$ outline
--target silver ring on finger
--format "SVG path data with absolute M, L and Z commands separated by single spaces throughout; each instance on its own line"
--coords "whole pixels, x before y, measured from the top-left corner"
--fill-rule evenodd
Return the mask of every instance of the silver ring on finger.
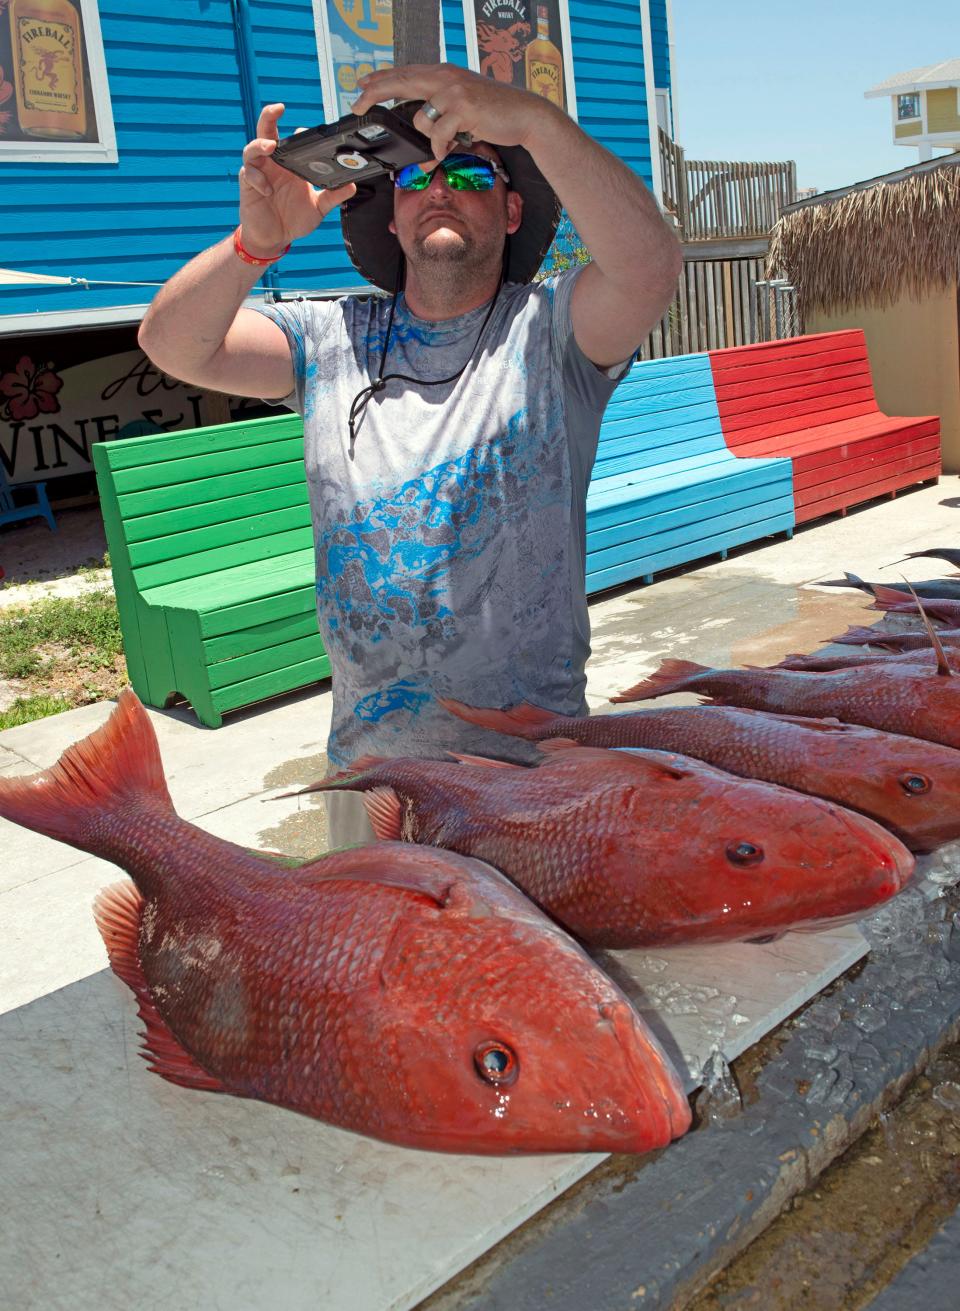
M 426 118 L 432 123 L 436 121 L 441 115 L 441 111 L 436 108 L 433 104 L 428 101 L 421 106 L 421 111 Z

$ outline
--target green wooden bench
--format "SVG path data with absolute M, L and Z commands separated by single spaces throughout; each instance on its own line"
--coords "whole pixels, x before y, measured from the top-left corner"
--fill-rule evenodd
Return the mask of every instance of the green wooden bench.
M 205 725 L 218 727 L 224 712 L 327 678 L 331 667 L 317 629 L 313 540 L 303 459 L 302 418 L 294 413 L 228 425 L 93 444 L 93 453 L 130 679 L 137 694 L 150 706 L 164 707 L 182 695 Z

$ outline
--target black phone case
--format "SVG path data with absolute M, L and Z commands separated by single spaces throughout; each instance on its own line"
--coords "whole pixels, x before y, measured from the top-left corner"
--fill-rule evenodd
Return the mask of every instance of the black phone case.
M 377 105 L 361 116 L 348 115 L 330 124 L 322 124 L 290 136 L 279 143 L 272 157 L 275 162 L 320 188 L 331 189 L 350 183 L 368 182 L 385 173 L 433 158 L 431 140 L 415 129 L 401 116 L 385 106 Z

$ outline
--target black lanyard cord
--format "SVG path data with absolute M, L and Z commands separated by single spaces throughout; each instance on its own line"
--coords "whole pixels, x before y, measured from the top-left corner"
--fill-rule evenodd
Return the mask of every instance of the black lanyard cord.
M 506 250 L 497 287 L 471 352 L 464 364 L 456 373 L 445 378 L 433 380 L 424 380 L 400 373 L 384 375 L 384 371 L 398 298 L 404 277 L 405 263 L 402 254 L 399 262 L 397 280 L 392 299 L 384 343 L 376 379 L 357 394 L 351 405 L 348 422 L 350 440 L 349 458 L 354 459 L 357 426 L 367 405 L 374 395 L 386 389 L 387 381 L 394 380 L 408 381 L 420 386 L 437 386 L 453 382 L 460 378 L 477 351 L 496 304 L 505 280 L 507 264 Z

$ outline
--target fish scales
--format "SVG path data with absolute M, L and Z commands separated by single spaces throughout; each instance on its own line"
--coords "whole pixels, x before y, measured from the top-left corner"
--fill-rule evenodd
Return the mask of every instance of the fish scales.
M 910 737 L 925 739 L 955 748 L 960 747 L 960 678 L 913 666 L 896 668 L 883 665 L 862 666 L 825 673 L 754 669 L 716 670 L 682 660 L 667 660 L 655 674 L 611 700 L 617 703 L 642 700 L 683 691 L 695 692 L 718 704 L 730 704 L 754 709 L 817 718 L 826 716 Z
M 914 851 L 927 851 L 960 837 L 960 752 L 937 743 L 834 720 L 815 720 L 732 706 L 655 707 L 613 714 L 566 718 L 527 704 L 503 711 L 447 701 L 448 710 L 499 733 L 513 733 L 553 749 L 557 739 L 594 747 L 672 750 L 692 756 L 734 774 L 763 780 L 834 801 L 867 815 L 886 826 Z
M 626 997 L 574 942 L 495 870 L 475 860 L 428 847 L 392 842 L 346 849 L 292 868 L 206 834 L 173 813 L 150 720 L 132 692 L 125 691 L 108 723 L 73 748 L 50 770 L 30 779 L 0 779 L 0 816 L 116 862 L 135 879 L 100 894 L 95 911 L 113 969 L 134 992 L 145 1027 L 144 1052 L 155 1072 L 181 1086 L 257 1098 L 403 1146 L 476 1153 L 642 1151 L 663 1146 L 690 1126 L 690 1109 L 676 1073 Z
M 560 752 L 535 769 L 461 757 L 458 763 L 407 758 L 359 760 L 353 771 L 310 786 L 303 791 L 352 790 L 364 792 L 377 836 L 431 844 L 482 860 L 499 868 L 551 915 L 591 947 L 620 948 L 741 939 L 781 933 L 797 925 L 860 913 L 895 893 L 910 876 L 914 863 L 902 843 L 870 820 L 817 798 L 732 774 L 677 753 L 646 750 L 622 752 L 585 748 Z

